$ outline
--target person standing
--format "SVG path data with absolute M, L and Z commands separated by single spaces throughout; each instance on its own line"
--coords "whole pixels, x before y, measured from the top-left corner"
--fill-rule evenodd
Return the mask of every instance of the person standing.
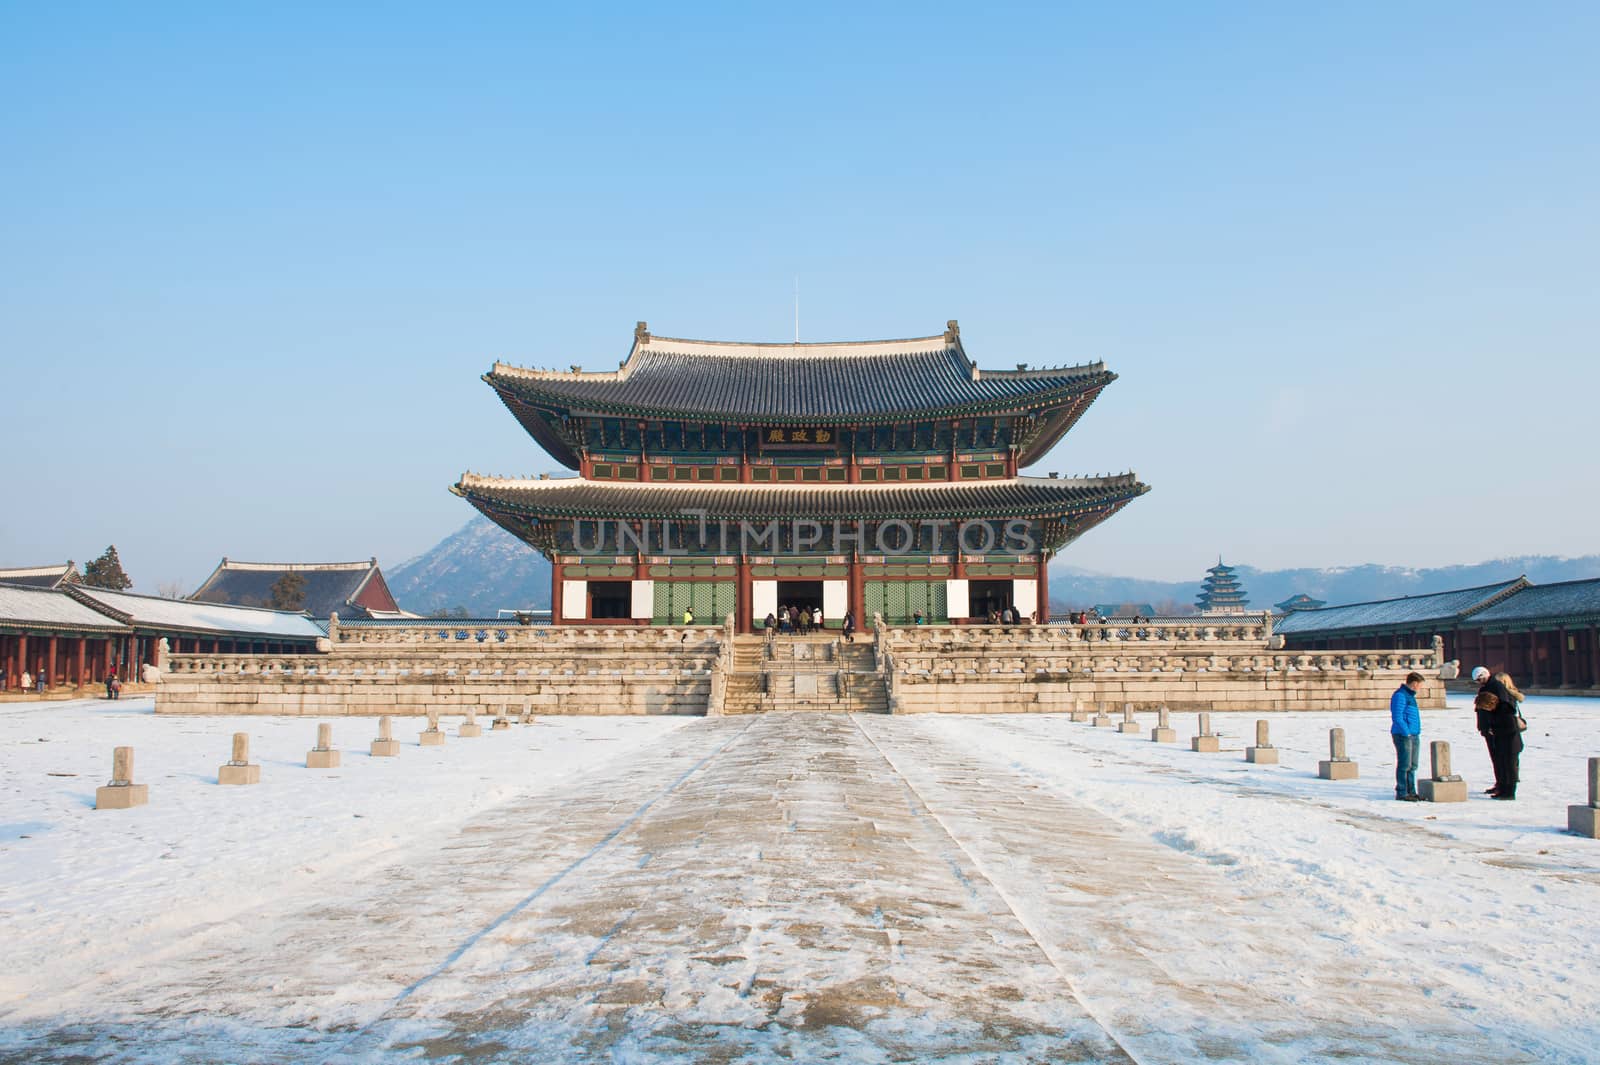
M 686 608 L 683 615 L 682 624 L 686 626 L 693 625 L 695 620 L 692 609 Z
M 25 668 L 20 675 L 20 685 L 21 691 L 26 692 L 30 690 L 33 686 L 33 679 L 30 673 Z
M 111 700 L 115 698 L 114 689 L 115 671 L 108 670 L 104 679 L 107 701 Z
M 846 643 L 852 644 L 856 626 L 854 615 L 852 611 L 847 610 L 843 617 L 842 623 L 843 635 Z
M 1495 775 L 1495 786 L 1486 792 L 1496 798 L 1515 799 L 1515 780 L 1507 780 L 1505 752 L 1514 744 L 1520 752 L 1520 735 L 1505 736 L 1507 732 L 1516 733 L 1515 720 L 1516 699 L 1502 681 L 1491 675 L 1487 667 L 1479 666 L 1472 671 L 1472 679 L 1480 684 L 1478 695 L 1475 700 L 1478 730 L 1485 738 Z
M 1520 709 L 1524 697 L 1508 673 L 1502 672 L 1493 675 L 1490 680 L 1504 691 L 1505 695 L 1493 712 L 1493 732 L 1498 758 L 1496 769 L 1497 786 L 1493 797 L 1499 800 L 1514 800 L 1520 773 L 1520 755 L 1524 747 L 1522 732 L 1525 726 Z
M 1390 700 L 1391 722 L 1391 736 L 1396 752 L 1396 800 L 1413 802 L 1421 801 L 1416 789 L 1416 776 L 1420 747 L 1420 713 L 1415 694 L 1425 680 L 1420 673 L 1410 672 Z
M 814 607 L 812 615 L 812 624 L 813 628 L 819 631 L 823 629 L 824 623 L 824 617 L 821 607 Z

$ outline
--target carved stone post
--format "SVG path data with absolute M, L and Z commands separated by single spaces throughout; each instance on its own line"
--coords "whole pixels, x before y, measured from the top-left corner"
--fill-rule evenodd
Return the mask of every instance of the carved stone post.
M 1346 752 L 1345 731 L 1341 728 L 1332 728 L 1330 732 L 1330 758 L 1319 762 L 1319 775 L 1321 779 L 1334 780 L 1357 779 L 1359 775 L 1358 763 L 1348 759 Z
M 439 729 L 439 710 L 430 708 L 427 712 L 427 728 L 419 734 L 419 746 L 431 746 L 444 745 L 446 739 L 445 734 Z
M 469 705 L 466 709 L 465 719 L 458 729 L 458 735 L 462 738 L 474 738 L 481 737 L 482 727 L 477 723 L 475 707 Z
M 1100 703 L 1096 715 L 1093 719 L 1092 723 L 1094 727 L 1104 727 L 1108 728 L 1112 726 L 1113 721 L 1108 712 L 1109 707 L 1109 703 Z
M 1141 729 L 1134 716 L 1134 707 L 1132 702 L 1125 702 L 1123 710 L 1123 720 L 1118 726 L 1118 734 L 1137 734 Z
M 1431 756 L 1431 779 L 1418 781 L 1418 791 L 1424 801 L 1442 803 L 1467 801 L 1468 790 L 1465 781 L 1452 771 L 1450 744 L 1445 741 L 1433 741 L 1430 746 Z
M 1256 723 L 1256 745 L 1246 749 L 1246 762 L 1258 764 L 1279 764 L 1279 755 L 1277 749 L 1270 744 L 1269 723 L 1263 719 L 1258 719 Z
M 1568 831 L 1592 839 L 1600 839 L 1600 758 L 1590 757 L 1587 762 L 1587 777 L 1588 799 L 1587 805 L 1574 805 L 1568 807 Z
M 1151 741 L 1158 743 L 1173 743 L 1176 739 L 1176 734 L 1170 723 L 1170 710 L 1163 704 L 1158 710 L 1158 719 L 1157 726 L 1151 730 Z
M 133 748 L 129 746 L 114 747 L 112 780 L 107 785 L 97 788 L 95 809 L 126 809 L 147 804 L 148 799 L 148 785 L 133 783 Z
M 260 782 L 260 766 L 249 762 L 249 733 L 239 732 L 233 734 L 231 758 L 229 762 L 218 768 L 218 783 L 224 785 L 252 785 Z
M 320 723 L 318 727 L 317 744 L 308 754 L 306 764 L 308 768 L 338 768 L 340 764 L 340 752 L 332 745 L 332 726 L 328 723 Z
M 1202 711 L 1198 716 L 1199 731 L 1191 740 L 1191 751 L 1203 753 L 1217 753 L 1220 749 L 1220 738 L 1211 732 L 1210 714 Z
M 399 742 L 392 737 L 392 724 L 390 716 L 384 714 L 379 721 L 379 736 L 370 743 L 370 755 L 374 757 L 393 757 L 399 755 Z

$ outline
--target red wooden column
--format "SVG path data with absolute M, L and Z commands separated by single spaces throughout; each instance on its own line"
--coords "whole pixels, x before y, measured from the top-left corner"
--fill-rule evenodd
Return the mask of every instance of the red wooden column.
M 115 664 L 115 639 L 107 635 L 102 642 L 101 654 L 102 662 L 97 680 L 102 680 L 113 671 Z
M 736 631 L 748 633 L 756 631 L 755 622 L 753 615 L 753 601 L 750 566 L 747 555 L 741 552 L 739 556 L 736 591 Z
M 59 685 L 58 637 L 52 634 L 48 640 L 45 663 L 46 661 L 45 672 L 51 688 Z
M 863 567 L 858 553 L 853 555 L 850 565 L 849 590 L 850 608 L 855 617 L 858 631 L 865 632 L 871 620 L 865 614 L 865 595 Z
M 1560 669 L 1559 675 L 1561 688 L 1569 687 L 1568 646 L 1568 630 L 1564 625 L 1559 628 L 1557 633 Z
M 1041 546 L 1040 556 L 1037 600 L 1037 619 L 1039 623 L 1046 623 L 1049 619 L 1048 574 L 1048 567 L 1049 555 Z
M 551 621 L 554 626 L 562 623 L 563 609 L 563 566 L 557 555 L 557 560 L 552 562 L 552 614 Z
M 74 676 L 74 686 L 81 688 L 85 686 L 85 671 L 87 638 L 80 636 L 77 641 Z

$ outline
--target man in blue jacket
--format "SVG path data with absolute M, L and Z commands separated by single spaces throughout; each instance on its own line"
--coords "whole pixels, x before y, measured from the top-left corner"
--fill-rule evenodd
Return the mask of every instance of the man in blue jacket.
M 1392 696 L 1390 702 L 1391 720 L 1391 734 L 1397 757 L 1396 780 L 1396 799 L 1402 801 L 1421 801 L 1416 789 L 1416 776 L 1420 747 L 1420 716 L 1416 693 L 1424 681 L 1423 675 L 1412 671 Z

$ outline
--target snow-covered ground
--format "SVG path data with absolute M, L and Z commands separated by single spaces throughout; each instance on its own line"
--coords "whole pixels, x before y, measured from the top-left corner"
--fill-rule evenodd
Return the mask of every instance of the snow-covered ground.
M 1462 697 L 1449 710 L 1424 713 L 1424 739 L 1449 739 L 1474 798 L 1457 806 L 1395 803 L 1387 714 L 1271 715 L 1282 765 L 1255 767 L 1241 760 L 1255 718 L 1217 714 L 1224 753 L 1190 753 L 1194 715 L 1175 715 L 1175 747 L 1049 716 L 553 718 L 476 738 L 419 748 L 420 718 L 395 718 L 399 758 L 369 758 L 372 719 L 335 721 L 340 770 L 305 769 L 317 724 L 311 719 L 156 717 L 148 700 L 8 705 L 0 711 L 0 1061 L 770 1060 L 1594 1062 L 1600 1033 L 1600 843 L 1565 834 L 1566 805 L 1585 801 L 1585 758 L 1600 753 L 1600 702 L 1533 698 L 1518 802 L 1487 800 L 1488 761 Z M 128 812 L 91 809 L 116 744 L 132 744 L 151 804 Z M 236 789 L 214 783 L 234 730 L 249 731 L 264 782 Z M 1331 725 L 1345 726 L 1362 779 L 1331 783 L 1315 777 Z

